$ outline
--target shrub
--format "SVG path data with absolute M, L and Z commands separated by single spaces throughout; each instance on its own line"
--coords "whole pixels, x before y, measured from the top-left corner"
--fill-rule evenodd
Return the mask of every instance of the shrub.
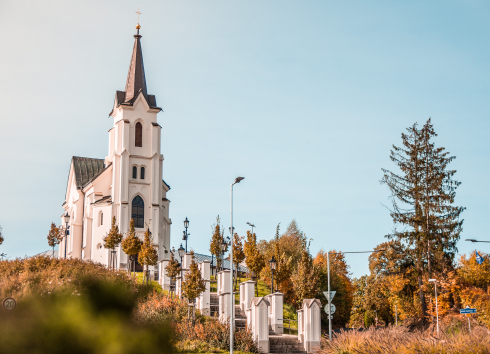
M 118 282 L 86 278 L 80 284 L 84 291 L 83 295 L 77 292 L 70 294 L 63 289 L 41 296 L 37 294 L 21 297 L 15 310 L 3 313 L 0 317 L 0 344 L 1 352 L 7 354 L 48 353 L 52 354 L 63 353 L 116 353 L 120 354 L 141 353 L 171 353 L 172 349 L 171 341 L 172 331 L 169 325 L 140 324 L 133 320 L 132 314 L 136 305 L 137 297 L 134 291 Z
M 434 337 L 432 331 L 425 331 L 409 332 L 406 327 L 390 327 L 379 329 L 371 328 L 364 331 L 357 331 L 353 330 L 347 331 L 341 330 L 340 333 L 335 334 L 331 342 L 322 338 L 322 347 L 318 352 L 319 354 L 350 353 L 376 354 L 381 353 L 443 353 L 447 354 L 466 353 L 488 353 L 490 350 L 490 340 L 489 331 L 483 327 L 474 327 L 470 336 L 466 331 L 455 331 L 450 328 L 443 328 L 442 332 L 439 338 Z

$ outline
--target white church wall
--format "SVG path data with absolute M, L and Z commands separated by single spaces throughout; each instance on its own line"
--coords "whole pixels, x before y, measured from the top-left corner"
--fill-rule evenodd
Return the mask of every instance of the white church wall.
M 104 205 L 102 206 L 93 206 L 93 213 L 98 216 L 96 217 L 100 220 L 100 215 L 103 214 L 103 223 L 104 224 L 100 225 L 100 221 L 95 223 L 92 224 L 92 241 L 91 248 L 92 260 L 103 264 L 108 266 L 108 250 L 103 247 L 103 237 L 105 237 L 110 230 L 111 226 L 112 211 L 111 205 Z

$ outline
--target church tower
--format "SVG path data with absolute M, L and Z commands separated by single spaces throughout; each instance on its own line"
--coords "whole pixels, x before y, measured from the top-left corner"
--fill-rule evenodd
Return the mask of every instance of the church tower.
M 117 91 L 113 108 L 110 114 L 114 122 L 113 127 L 109 132 L 109 151 L 105 161 L 106 167 L 111 163 L 113 167 L 111 196 L 113 203 L 113 211 L 119 226 L 120 232 L 124 234 L 129 231 L 129 221 L 133 219 L 137 233 L 141 235 L 148 226 L 159 250 L 159 260 L 166 259 L 169 254 L 170 238 L 169 200 L 165 197 L 170 188 L 162 179 L 162 163 L 164 158 L 160 151 L 162 127 L 157 123 L 157 115 L 162 109 L 157 106 L 155 96 L 148 94 L 147 90 L 141 43 L 140 27 L 138 23 L 128 74 L 126 82 L 125 91 Z M 126 255 L 120 250 L 120 256 L 121 262 L 126 263 Z
M 146 228 L 150 229 L 161 261 L 170 257 L 170 237 L 169 200 L 165 197 L 170 188 L 162 178 L 162 163 L 164 158 L 160 151 L 162 127 L 157 123 L 157 114 L 163 110 L 157 106 L 155 95 L 148 95 L 142 54 L 140 28 L 138 23 L 133 50 L 126 82 L 125 91 L 117 91 L 110 116 L 113 120 L 113 126 L 109 131 L 109 145 L 108 154 L 105 159 L 81 157 L 72 157 L 63 210 L 62 223 L 66 231 L 59 248 L 59 258 L 78 258 L 95 261 L 110 266 L 113 259 L 111 251 L 105 248 L 103 239 L 110 230 L 112 218 L 116 217 L 116 223 L 124 237 L 128 234 L 130 221 L 134 220 L 137 236 L 142 239 Z M 127 256 L 119 246 L 116 250 L 116 268 L 125 267 L 128 261 Z

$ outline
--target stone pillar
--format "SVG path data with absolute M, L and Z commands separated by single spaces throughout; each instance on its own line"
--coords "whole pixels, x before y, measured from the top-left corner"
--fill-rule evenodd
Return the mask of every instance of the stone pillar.
M 244 297 L 243 302 L 244 300 L 244 308 L 243 310 L 245 311 L 250 308 L 252 299 L 254 298 L 255 285 L 255 281 L 245 281 L 247 282 L 243 282 L 244 286 Z
M 229 292 L 230 288 L 230 270 L 225 270 L 218 273 L 218 294 L 224 293 L 225 292 Z
M 171 280 L 167 275 L 166 269 L 165 269 L 169 263 L 169 260 L 164 260 L 159 262 L 159 283 L 161 286 L 163 290 L 170 291 L 170 286 Z
M 321 304 L 320 300 L 316 299 L 304 299 L 303 302 L 303 312 L 304 334 L 304 347 L 307 352 L 311 353 L 320 347 L 321 329 Z
M 251 302 L 252 330 L 253 337 L 261 353 L 269 353 L 269 334 L 268 315 L 269 311 L 268 308 L 270 305 L 265 297 L 260 298 L 258 297 L 254 297 Z
M 184 274 L 189 270 L 192 259 L 192 254 L 190 253 L 186 253 L 183 258 L 183 266 Z
M 241 310 L 243 311 L 245 310 L 244 305 L 244 284 L 243 282 L 239 284 L 239 305 Z
M 202 314 L 206 316 L 210 316 L 210 261 L 207 260 L 200 263 L 199 266 L 201 273 L 202 279 L 204 279 L 206 283 L 206 289 L 200 296 L 198 300 L 199 307 L 198 307 Z
M 283 326 L 283 293 L 274 293 L 269 296 L 271 318 L 270 319 L 270 323 L 272 330 L 276 335 L 280 335 L 284 333 Z
M 219 321 L 223 323 L 227 323 L 228 322 L 231 315 L 230 306 L 230 293 L 228 292 L 222 292 L 219 296 Z
M 301 309 L 297 311 L 298 325 L 298 340 L 300 343 L 304 343 L 304 332 L 303 313 L 303 309 Z

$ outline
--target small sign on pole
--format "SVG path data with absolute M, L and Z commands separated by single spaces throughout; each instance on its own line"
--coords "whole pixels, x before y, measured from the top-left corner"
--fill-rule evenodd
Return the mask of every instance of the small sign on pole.
M 467 305 L 465 309 L 460 309 L 460 314 L 466 314 L 468 318 L 469 331 L 471 335 L 471 327 L 469 315 L 477 313 L 476 308 L 471 308 L 468 306 Z
M 16 305 L 16 302 L 14 298 L 8 297 L 3 300 L 2 305 L 5 310 L 11 310 L 15 309 Z
M 337 291 L 330 291 L 330 302 L 332 301 L 334 296 L 335 296 L 336 292 Z M 329 297 L 329 293 L 328 291 L 324 291 L 323 293 L 324 295 L 327 299 L 328 301 Z
M 336 308 L 334 304 L 330 304 L 330 313 L 328 310 L 328 305 L 329 304 L 325 305 L 324 309 L 326 313 L 332 315 L 334 312 L 335 314 Z

